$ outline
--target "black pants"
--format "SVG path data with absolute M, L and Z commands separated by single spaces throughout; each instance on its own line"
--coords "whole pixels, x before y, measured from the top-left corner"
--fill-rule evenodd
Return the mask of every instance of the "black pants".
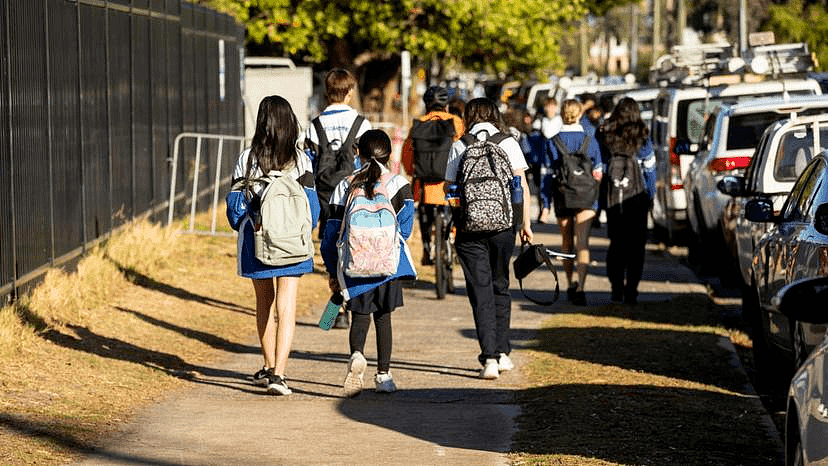
M 389 372 L 392 349 L 391 311 L 403 305 L 402 286 L 396 279 L 354 298 L 348 302 L 351 310 L 351 324 L 349 336 L 350 352 L 358 351 L 365 354 L 364 348 L 372 317 L 375 325 L 377 350 L 378 372 Z
M 511 299 L 509 287 L 509 263 L 515 246 L 515 233 L 512 229 L 492 234 L 474 234 L 458 233 L 455 243 L 455 248 L 464 273 L 481 353 L 478 358 L 482 365 L 487 359 L 497 359 L 500 353 L 510 354 L 511 349 L 509 339 L 511 308 Z
M 434 225 L 436 213 L 439 206 L 432 204 L 426 204 L 420 201 L 418 207 L 417 206 L 419 224 L 423 246 L 424 245 L 431 242 L 431 230 L 433 225 Z
M 642 276 L 647 235 L 647 215 L 649 208 L 649 201 L 646 195 L 641 197 L 632 199 L 624 203 L 623 207 L 613 206 L 607 210 L 607 226 L 610 243 L 607 254 L 606 263 L 607 274 L 614 296 L 622 295 L 629 298 L 635 298 L 638 294 L 637 289 Z

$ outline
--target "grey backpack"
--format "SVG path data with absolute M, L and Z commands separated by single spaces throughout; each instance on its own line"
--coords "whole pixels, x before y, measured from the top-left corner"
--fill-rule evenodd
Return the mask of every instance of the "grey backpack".
M 309 202 L 303 187 L 291 175 L 274 170 L 255 181 L 266 185 L 261 196 L 259 213 L 254 218 L 254 249 L 256 258 L 266 265 L 277 266 L 296 264 L 313 257 L 314 247 L 311 237 L 313 227 Z
M 496 133 L 481 141 L 469 134 L 463 136 L 462 140 L 467 146 L 460 160 L 456 179 L 460 192 L 460 228 L 467 232 L 494 232 L 510 229 L 513 225 L 513 217 L 511 197 L 512 170 L 508 155 L 498 144 L 510 136 L 501 133 Z

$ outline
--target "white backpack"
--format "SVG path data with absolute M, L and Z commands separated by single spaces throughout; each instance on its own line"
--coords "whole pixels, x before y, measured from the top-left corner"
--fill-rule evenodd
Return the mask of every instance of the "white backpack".
M 254 218 L 254 248 L 256 258 L 266 265 L 277 266 L 296 264 L 313 257 L 314 247 L 311 237 L 313 227 L 309 202 L 303 187 L 291 175 L 274 170 L 254 181 L 266 184 L 261 196 L 259 215 Z

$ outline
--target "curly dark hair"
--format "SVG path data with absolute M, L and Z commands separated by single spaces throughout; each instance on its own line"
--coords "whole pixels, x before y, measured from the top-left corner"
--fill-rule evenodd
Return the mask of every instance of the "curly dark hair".
M 633 98 L 625 97 L 618 102 L 610 116 L 601 126 L 599 130 L 599 136 L 612 152 L 634 155 L 645 142 L 649 136 L 649 130 L 641 119 L 639 105 Z

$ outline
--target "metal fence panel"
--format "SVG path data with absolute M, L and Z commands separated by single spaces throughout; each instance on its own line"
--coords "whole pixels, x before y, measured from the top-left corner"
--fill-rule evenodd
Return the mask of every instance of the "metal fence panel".
M 168 77 L 166 52 L 168 47 L 164 22 L 157 18 L 151 18 L 150 23 L 150 56 L 151 82 L 150 86 L 152 94 L 151 106 L 152 118 L 153 196 L 154 201 L 168 198 L 168 191 L 170 183 L 170 178 L 168 174 L 168 161 L 170 140 L 169 127 Z M 163 1 L 154 0 L 154 7 L 164 6 Z
M 16 247 L 16 276 L 24 275 L 51 261 L 52 243 L 51 239 L 49 161 L 47 123 L 47 87 L 43 79 L 46 75 L 45 42 L 45 4 L 41 2 L 10 2 L 8 32 L 11 43 L 9 58 L 11 152 L 13 172 L 12 187 L 15 204 L 14 215 L 14 231 Z
M 134 166 L 136 180 L 135 193 L 135 208 L 137 212 L 144 212 L 152 206 L 153 194 L 152 135 L 151 83 L 149 28 L 149 17 L 134 15 L 132 19 L 132 86 L 133 90 L 132 111 Z
M 135 213 L 133 202 L 134 175 L 133 168 L 131 62 L 131 19 L 128 13 L 109 9 L 108 37 L 109 41 L 109 112 L 110 150 L 112 162 L 112 196 L 113 224 L 117 226 L 129 220 Z
M 81 153 L 79 77 L 80 69 L 78 50 L 78 5 L 61 0 L 48 0 L 48 42 L 51 46 L 49 56 L 49 116 L 51 131 L 51 180 L 53 215 L 54 256 L 59 257 L 84 245 L 83 200 L 82 186 L 83 172 Z
M 14 271 L 14 241 L 12 223 L 13 193 L 11 180 L 12 176 L 11 154 L 9 149 L 8 118 L 9 113 L 8 88 L 7 83 L 4 79 L 0 93 L 0 288 L 12 282 L 15 276 Z M 8 69 L 8 56 L 7 51 L 8 43 L 6 39 L 7 25 L 6 21 L 8 10 L 6 2 L 0 2 L 0 65 L 4 71 Z
M 81 95 L 81 126 L 83 159 L 83 181 L 86 204 L 85 213 L 86 237 L 87 241 L 100 237 L 111 230 L 110 187 L 110 162 L 109 151 L 107 102 L 106 27 L 106 9 L 95 6 L 80 5 Z

